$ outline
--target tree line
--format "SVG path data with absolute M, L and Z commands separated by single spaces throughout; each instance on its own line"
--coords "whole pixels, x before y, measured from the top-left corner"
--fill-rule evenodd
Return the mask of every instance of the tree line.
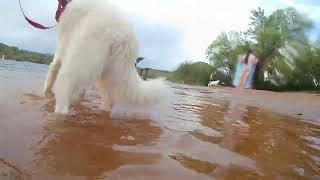
M 44 54 L 28 51 L 19 49 L 19 48 L 13 46 L 9 46 L 5 44 L 1 43 L 0 44 L 0 56 L 1 58 L 3 54 L 5 57 L 5 59 L 20 61 L 28 61 L 36 63 L 46 64 L 50 64 L 50 63 L 52 60 L 53 56 L 49 54 Z

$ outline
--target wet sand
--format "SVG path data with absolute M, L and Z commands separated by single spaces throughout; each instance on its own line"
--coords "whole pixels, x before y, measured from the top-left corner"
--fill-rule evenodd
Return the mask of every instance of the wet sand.
M 0 62 L 0 179 L 70 179 L 200 179 L 320 179 L 320 171 L 320 97 L 314 94 L 298 93 L 279 93 L 260 91 L 245 91 L 237 92 L 230 88 L 214 89 L 203 87 L 195 87 L 171 84 L 173 95 L 169 107 L 164 108 L 145 118 L 140 118 L 117 116 L 99 110 L 100 98 L 94 90 L 90 90 L 84 99 L 73 103 L 71 115 L 65 116 L 57 116 L 52 113 L 54 108 L 54 99 L 40 97 L 40 92 L 47 67 L 28 63 Z

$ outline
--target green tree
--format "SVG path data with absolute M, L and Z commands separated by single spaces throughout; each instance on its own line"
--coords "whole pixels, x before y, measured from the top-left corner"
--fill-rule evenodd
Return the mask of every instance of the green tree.
M 237 32 L 232 31 L 227 33 L 223 32 L 212 42 L 207 49 L 206 54 L 206 56 L 213 67 L 215 71 L 221 68 L 222 69 L 226 70 L 227 72 L 231 72 L 234 68 L 233 69 L 234 64 L 234 60 L 236 60 L 237 55 L 245 49 L 250 46 L 250 43 L 244 39 L 243 33 Z
M 312 24 L 310 20 L 293 8 L 289 8 L 277 10 L 270 15 L 271 16 L 266 16 L 264 12 L 260 7 L 258 10 L 253 10 L 252 13 L 250 26 L 246 34 L 250 39 L 254 43 L 252 47 L 256 53 L 259 59 L 259 63 L 257 68 L 257 72 L 255 77 L 255 81 L 263 81 L 264 77 L 263 76 L 265 71 L 267 67 L 275 63 L 280 59 L 285 61 L 285 63 L 290 64 L 294 63 L 294 60 L 299 53 L 291 54 L 290 55 L 291 58 L 284 57 L 283 53 L 291 53 L 288 49 L 292 49 L 296 45 L 304 45 L 308 44 L 308 39 L 306 33 L 312 26 Z M 295 48 L 294 51 L 296 51 L 300 48 Z
M 185 63 L 180 64 L 178 68 L 174 71 L 168 79 L 171 81 L 178 83 L 188 84 L 193 85 L 207 85 L 209 81 L 210 76 L 213 71 L 213 67 L 210 65 L 204 62 L 199 62 L 193 63 L 189 61 L 183 62 Z

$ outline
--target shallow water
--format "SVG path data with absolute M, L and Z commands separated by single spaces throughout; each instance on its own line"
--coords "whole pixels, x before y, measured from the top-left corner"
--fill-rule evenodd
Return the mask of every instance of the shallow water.
M 0 61 L 0 179 L 12 176 L 4 173 L 5 165 L 9 166 L 18 174 L 17 179 L 29 178 L 38 179 L 200 179 L 320 179 L 320 121 L 319 117 L 320 97 L 312 94 L 296 93 L 276 93 L 260 91 L 245 91 L 237 92 L 230 88 L 214 89 L 177 85 L 171 84 L 173 96 L 169 107 L 160 109 L 147 118 L 142 119 L 114 115 L 125 113 L 123 108 L 112 114 L 99 110 L 99 97 L 93 89 L 89 91 L 84 100 L 75 102 L 72 106 L 71 115 L 67 116 L 55 116 L 52 112 L 54 108 L 54 100 L 41 97 L 40 90 L 45 77 L 47 66 L 23 62 L 7 61 Z

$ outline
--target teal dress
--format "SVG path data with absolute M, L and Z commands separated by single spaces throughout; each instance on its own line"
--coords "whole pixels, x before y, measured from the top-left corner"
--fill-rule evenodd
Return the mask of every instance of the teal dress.
M 237 63 L 236 68 L 235 74 L 233 80 L 232 84 L 235 86 L 239 86 L 238 85 L 240 81 L 240 79 L 247 65 L 243 63 Z M 256 66 L 257 65 L 253 65 L 251 70 L 250 71 L 247 79 L 245 83 L 245 88 L 249 88 L 248 89 L 252 88 L 252 81 L 254 73 Z

